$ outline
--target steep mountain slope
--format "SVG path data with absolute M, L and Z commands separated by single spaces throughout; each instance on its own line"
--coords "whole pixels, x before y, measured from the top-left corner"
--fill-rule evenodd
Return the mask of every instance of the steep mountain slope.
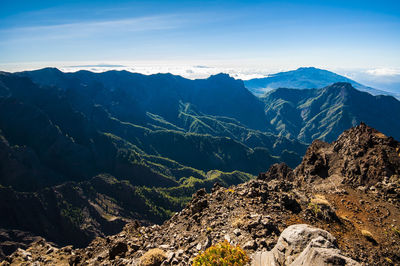
M 279 135 L 296 138 L 308 143 L 317 138 L 327 141 L 333 141 L 344 129 L 354 126 L 363 121 L 378 129 L 387 135 L 392 135 L 396 138 L 400 138 L 400 102 L 391 96 L 373 96 L 367 93 L 356 90 L 348 83 L 336 83 L 321 89 L 304 90 L 288 89 L 277 89 L 266 94 L 261 98 L 265 103 L 266 114 L 272 125 L 277 128 Z
M 0 228 L 10 230 L 18 230 L 41 236 L 59 245 L 73 245 L 79 247 L 88 245 L 95 237 L 119 233 L 125 224 L 134 220 L 139 220 L 144 224 L 161 223 L 170 217 L 172 213 L 181 210 L 184 204 L 190 199 L 190 195 L 200 188 L 210 189 L 216 181 L 226 185 L 231 184 L 238 184 L 249 180 L 251 176 L 241 172 L 224 173 L 212 170 L 205 179 L 188 179 L 182 185 L 170 188 L 150 188 L 133 186 L 126 180 L 120 181 L 109 175 L 103 174 L 81 182 L 67 182 L 57 186 L 44 188 L 35 192 L 18 192 L 9 187 L 0 186 L 0 213 L 8 213 L 0 220 Z M 9 250 L 3 252 L 9 254 Z
M 296 70 L 272 74 L 265 78 L 258 78 L 244 81 L 246 88 L 247 88 L 256 95 L 261 96 L 268 91 L 279 88 L 290 88 L 305 89 L 322 88 L 338 82 L 346 82 L 351 84 L 351 85 L 359 90 L 367 92 L 373 95 L 393 95 L 389 92 L 380 90 L 365 86 L 353 80 L 329 71 L 312 67 L 301 67 Z
M 70 247 L 56 248 L 41 240 L 33 244 L 26 250 L 20 249 L 6 259 L 4 263 L 30 262 L 45 260 L 51 264 L 66 263 L 74 265 L 95 265 L 101 263 L 120 265 L 137 265 L 157 247 L 160 255 L 157 263 L 165 265 L 190 264 L 195 256 L 213 244 L 226 240 L 234 245 L 239 244 L 251 256 L 253 265 L 287 265 L 294 261 L 302 261 L 308 265 L 397 265 L 400 261 L 400 222 L 398 218 L 400 214 L 400 143 L 365 125 L 365 123 L 344 132 L 336 141 L 330 144 L 316 140 L 310 146 L 301 164 L 294 171 L 284 164 L 273 165 L 268 172 L 260 174 L 257 180 L 226 188 L 216 184 L 209 195 L 203 189 L 195 193 L 187 207 L 160 226 L 141 226 L 137 223 L 128 224 L 121 233 L 107 238 L 97 238 L 87 248 L 75 249 Z
M 160 116 L 143 112 L 142 118 L 158 122 L 158 125 L 144 123 L 143 125 L 133 124 L 129 121 L 121 121 L 120 118 L 135 110 L 135 102 L 129 101 L 130 97 L 113 96 L 114 91 L 109 90 L 98 98 L 103 99 L 95 102 L 96 97 L 90 97 L 90 88 L 62 89 L 51 87 L 38 87 L 28 79 L 9 74 L 1 74 L 0 127 L 3 135 L 13 149 L 17 149 L 15 145 L 28 147 L 38 158 L 36 165 L 56 173 L 54 180 L 81 180 L 105 171 L 119 178 L 129 179 L 135 185 L 146 185 L 167 186 L 176 185 L 176 179 L 183 175 L 167 173 L 170 163 L 165 157 L 177 161 L 182 164 L 206 171 L 216 169 L 227 171 L 239 170 L 256 173 L 269 163 L 275 163 L 281 154 L 292 164 L 298 162 L 299 154 L 304 152 L 304 144 L 249 129 L 231 119 L 226 118 L 214 126 L 223 128 L 214 136 L 188 132 L 166 121 Z M 236 140 L 222 135 L 231 123 L 228 136 L 236 135 Z M 150 179 L 140 177 L 145 171 L 154 176 Z M 123 113 L 117 117 L 112 116 L 110 112 Z M 29 185 L 34 191 L 36 185 Z M 116 101 L 127 101 L 120 104 Z M 2 183 L 7 186 L 13 183 Z M 208 117 L 199 117 L 204 120 Z
M 103 131 L 113 133 L 116 127 L 125 129 L 133 124 L 153 130 L 162 131 L 168 135 L 176 135 L 180 132 L 206 134 L 219 137 L 228 137 L 242 143 L 251 148 L 260 147 L 267 148 L 272 155 L 280 156 L 284 150 L 293 151 L 301 155 L 305 149 L 301 143 L 290 141 L 284 138 L 278 138 L 267 131 L 274 132 L 272 128 L 268 130 L 268 124 L 263 109 L 263 104 L 244 87 L 242 81 L 235 80 L 227 75 L 221 74 L 202 80 L 189 80 L 169 74 L 160 74 L 147 76 L 123 71 L 112 71 L 101 73 L 94 73 L 86 71 L 81 71 L 74 73 L 63 73 L 56 69 L 49 69 L 19 73 L 19 75 L 29 76 L 35 81 L 45 85 L 56 85 L 64 90 L 69 103 L 75 109 L 98 122 L 96 126 L 102 126 Z M 141 130 L 137 126 L 132 130 L 130 130 L 132 138 L 142 138 Z M 112 123 L 104 123 L 103 119 L 108 117 L 112 118 Z M 146 150 L 138 141 L 132 143 Z M 92 106 L 99 106 L 94 112 Z M 118 121 L 126 122 L 118 126 Z M 48 76 L 47 82 L 43 77 Z
M 147 223 L 160 223 L 182 208 L 190 199 L 190 195 L 200 188 L 211 189 L 213 183 L 217 181 L 228 186 L 245 182 L 270 165 L 283 160 L 296 166 L 305 150 L 305 145 L 299 142 L 254 129 L 239 121 L 244 113 L 240 112 L 241 104 L 245 112 L 255 114 L 253 123 L 265 124 L 262 103 L 245 89 L 242 84 L 224 75 L 194 82 L 169 75 L 145 76 L 122 72 L 110 72 L 103 82 L 103 75 L 85 72 L 66 74 L 54 69 L 46 69 L 34 73 L 37 79 L 49 85 L 39 85 L 21 74 L 0 73 L 0 199 L 0 211 L 9 215 L 0 220 L 0 232 L 4 232 L 10 245 L 4 245 L 4 255 L 8 254 L 17 248 L 19 239 L 35 239 L 31 237 L 20 238 L 12 232 L 19 232 L 42 236 L 58 244 L 71 244 L 83 246 L 96 237 L 118 232 L 126 222 L 137 219 Z M 204 95 L 213 95 L 221 101 L 222 107 L 217 102 L 207 103 Z M 261 112 L 262 123 L 256 115 Z M 82 80 L 73 75 L 83 75 Z M 223 100 L 222 93 L 227 95 Z
M 80 71 L 73 73 L 63 73 L 56 69 L 44 69 L 35 71 L 18 73 L 21 75 L 30 77 L 33 81 L 43 85 L 53 85 L 65 89 L 77 89 L 83 86 L 88 87 L 84 92 L 94 94 L 94 101 L 105 106 L 112 116 L 118 117 L 122 120 L 137 123 L 144 122 L 146 111 L 160 116 L 174 124 L 178 124 L 177 117 L 180 103 L 189 103 L 195 106 L 199 112 L 210 115 L 234 118 L 249 128 L 265 130 L 266 122 L 260 101 L 245 88 L 242 81 L 231 78 L 226 74 L 220 74 L 199 80 L 190 80 L 170 74 L 145 75 L 123 71 L 110 71 L 102 73 L 95 73 L 87 71 Z M 105 105 L 104 101 L 110 103 L 108 96 L 118 102 L 118 106 Z

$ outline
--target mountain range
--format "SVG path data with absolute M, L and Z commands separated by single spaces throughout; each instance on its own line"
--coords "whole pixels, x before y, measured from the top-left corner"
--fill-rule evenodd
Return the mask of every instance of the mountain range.
M 263 78 L 257 78 L 244 81 L 246 87 L 253 93 L 258 96 L 262 96 L 266 92 L 273 90 L 273 89 L 284 88 L 309 89 L 322 88 L 338 82 L 344 82 L 349 83 L 356 89 L 367 92 L 373 95 L 391 95 L 400 99 L 400 95 L 395 93 L 377 89 L 366 86 L 346 77 L 327 70 L 310 67 L 301 67 L 293 71 L 280 72 L 275 74 L 271 74 Z
M 321 139 L 329 142 L 335 140 L 340 133 L 349 128 L 358 124 L 363 121 L 385 133 L 399 139 L 400 137 L 400 103 L 395 97 L 382 95 L 374 96 L 368 93 L 357 90 L 349 83 L 337 83 L 320 89 L 288 89 L 282 88 L 271 91 L 261 97 L 265 104 L 265 113 L 272 126 L 277 130 L 277 134 L 298 139 L 307 143 L 311 142 L 315 139 Z
M 96 236 L 118 232 L 128 220 L 137 219 L 146 222 L 160 223 L 182 207 L 197 189 L 203 187 L 210 189 L 215 182 L 227 185 L 242 183 L 274 163 L 284 161 L 294 166 L 300 161 L 306 147 L 302 142 L 274 135 L 268 131 L 262 102 L 245 89 L 242 82 L 221 74 L 205 80 L 193 81 L 170 75 L 144 75 L 113 71 L 99 74 L 84 71 L 73 73 L 64 73 L 56 69 L 44 69 L 37 71 L 12 74 L 0 73 L 0 121 L 1 137 L 0 184 L 1 212 L 11 214 L 0 221 L 0 228 L 26 231 L 43 236 L 59 244 L 85 245 Z
M 400 102 L 391 96 L 376 96 L 357 90 L 349 83 L 335 83 L 319 89 L 295 89 L 279 88 L 257 97 L 248 90 L 243 81 L 234 79 L 225 74 L 219 74 L 205 79 L 191 80 L 169 74 L 144 75 L 125 71 L 111 71 L 100 73 L 85 71 L 66 73 L 53 68 L 15 73 L 0 72 L 0 212 L 10 214 L 0 221 L 0 234 L 3 238 L 0 255 L 4 257 L 25 244 L 15 240 L 15 235 L 30 233 L 30 237 L 41 236 L 60 245 L 85 246 L 97 236 L 103 236 L 120 232 L 126 223 L 138 220 L 143 224 L 161 223 L 183 208 L 197 189 L 206 188 L 208 192 L 217 181 L 223 186 L 236 185 L 247 181 L 276 163 L 284 162 L 293 168 L 299 164 L 308 144 L 317 138 L 329 142 L 335 140 L 343 131 L 364 121 L 387 135 L 400 139 Z

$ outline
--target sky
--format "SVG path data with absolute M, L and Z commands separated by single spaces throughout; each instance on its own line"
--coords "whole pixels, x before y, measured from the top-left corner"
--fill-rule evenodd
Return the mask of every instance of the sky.
M 197 77 L 217 71 L 236 73 L 238 77 L 248 78 L 305 66 L 312 66 L 326 69 L 373 83 L 400 84 L 400 1 L 303 0 L 295 1 L 189 1 L 181 0 L 115 1 L 39 0 L 0 0 L 0 71 L 17 71 L 52 66 L 71 71 L 82 68 L 92 68 L 96 70 L 115 68 L 123 68 L 146 73 L 170 71 L 190 77 Z

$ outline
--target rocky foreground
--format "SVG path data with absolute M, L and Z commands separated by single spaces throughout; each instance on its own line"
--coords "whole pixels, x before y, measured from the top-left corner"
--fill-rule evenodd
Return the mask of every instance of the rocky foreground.
M 212 245 L 225 240 L 232 244 L 241 246 L 251 258 L 252 265 L 400 265 L 400 143 L 363 124 L 345 132 L 334 142 L 330 144 L 316 140 L 309 147 L 300 165 L 294 171 L 284 164 L 273 165 L 268 172 L 260 174 L 257 179 L 233 187 L 225 188 L 216 184 L 209 195 L 203 189 L 194 194 L 191 202 L 183 210 L 161 225 L 142 226 L 138 223 L 128 223 L 120 234 L 102 238 L 96 238 L 87 248 L 75 249 L 71 246 L 58 248 L 40 238 L 24 250 L 19 249 L 3 261 L 1 265 L 161 265 L 190 265 L 195 256 Z

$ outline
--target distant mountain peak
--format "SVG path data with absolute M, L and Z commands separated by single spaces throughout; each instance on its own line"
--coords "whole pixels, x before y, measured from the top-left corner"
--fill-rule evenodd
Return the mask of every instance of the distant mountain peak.
M 232 77 L 228 74 L 224 73 L 219 73 L 215 75 L 211 75 L 207 80 L 225 86 L 231 86 L 237 88 L 239 87 L 242 88 L 247 91 L 245 88 L 244 83 L 242 80 L 236 79 Z
M 57 68 L 53 67 L 47 67 L 45 68 L 44 68 L 32 71 L 32 72 L 37 71 L 35 72 L 51 73 L 62 73 L 62 71 Z
M 245 87 L 257 96 L 262 95 L 271 90 L 276 89 L 281 87 L 301 89 L 308 89 L 323 88 L 338 82 L 344 82 L 349 83 L 356 89 L 367 92 L 373 95 L 390 95 L 397 96 L 388 92 L 368 87 L 346 77 L 327 70 L 311 67 L 300 67 L 298 69 L 269 75 L 268 77 L 248 80 L 244 81 Z
M 347 82 L 338 82 L 324 88 L 323 90 L 328 93 L 333 94 L 337 94 L 339 93 L 348 95 L 349 94 L 353 95 L 357 95 L 360 93 L 365 93 L 367 92 L 362 92 L 354 88 L 354 87 L 351 83 Z
M 319 70 L 319 71 L 324 69 L 320 69 L 315 67 L 299 67 L 299 68 L 294 71 L 312 70 Z
M 44 68 L 31 71 L 27 71 L 21 72 L 23 75 L 27 75 L 29 76 L 33 74 L 37 75 L 35 76 L 50 77 L 48 76 L 55 77 L 59 77 L 64 75 L 64 73 L 60 70 L 58 68 L 52 67 L 48 67 Z
M 216 80 L 233 80 L 235 79 L 228 74 L 226 73 L 221 73 L 223 72 L 217 74 L 213 75 L 212 75 L 207 79 L 211 80 L 215 79 Z
M 326 87 L 334 88 L 347 89 L 351 89 L 355 90 L 355 89 L 351 83 L 347 82 L 337 82 L 329 86 Z
M 352 84 L 348 82 L 337 82 L 331 85 L 334 86 L 340 86 L 349 87 L 353 88 Z

